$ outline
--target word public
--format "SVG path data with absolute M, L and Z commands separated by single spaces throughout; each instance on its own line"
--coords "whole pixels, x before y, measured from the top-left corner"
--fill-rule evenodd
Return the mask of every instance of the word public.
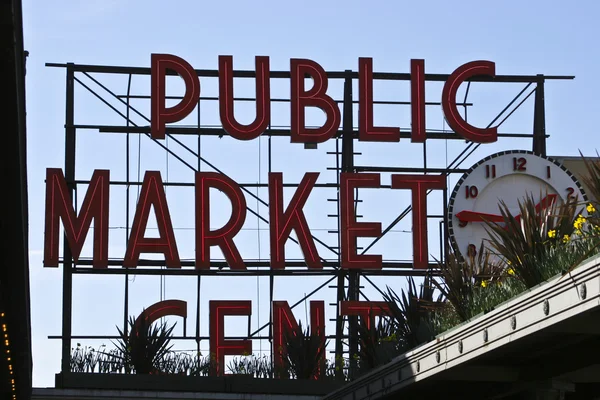
M 77 262 L 93 220 L 93 268 L 108 268 L 110 170 L 94 170 L 79 214 L 75 211 L 70 190 L 61 169 L 47 168 L 44 267 L 57 267 L 59 263 L 59 237 L 61 221 L 72 258 Z M 195 176 L 195 268 L 204 269 L 211 267 L 210 249 L 216 245 L 220 248 L 230 268 L 236 270 L 247 270 L 234 241 L 246 218 L 246 200 L 239 185 L 226 175 L 209 172 L 197 172 Z M 328 81 L 327 73 L 314 60 L 292 59 L 290 64 L 291 100 L 291 142 L 296 143 L 320 143 L 334 137 L 340 125 L 341 118 L 339 106 L 327 93 Z M 159 171 L 146 171 L 122 267 L 136 268 L 142 253 L 163 253 L 167 268 L 182 268 L 161 175 Z M 283 201 L 283 175 L 279 172 L 269 173 L 269 202 L 270 262 L 273 269 L 285 269 L 285 243 L 294 229 L 308 269 L 322 269 L 322 263 L 303 211 L 304 206 L 319 176 L 319 172 L 306 172 L 287 207 Z M 196 108 L 200 95 L 200 82 L 197 72 L 184 60 L 173 55 L 153 54 L 151 58 L 151 136 L 156 139 L 165 138 L 167 124 L 182 120 Z M 382 236 L 381 222 L 357 222 L 353 206 L 356 188 L 381 188 L 380 173 L 340 173 L 341 267 L 347 269 L 382 269 L 382 255 L 357 254 L 357 238 Z M 269 57 L 256 57 L 256 118 L 251 124 L 243 125 L 236 121 L 233 109 L 233 62 L 231 56 L 219 56 L 219 106 L 222 126 L 229 135 L 240 140 L 253 140 L 267 130 L 270 119 Z M 427 268 L 428 261 L 426 192 L 447 189 L 444 175 L 392 174 L 391 189 L 412 190 L 413 267 L 419 269 Z M 443 87 L 442 106 L 448 124 L 456 133 L 468 140 L 480 143 L 489 143 L 498 140 L 495 127 L 483 129 L 468 124 L 459 114 L 456 103 L 456 93 L 461 83 L 475 76 L 495 76 L 495 63 L 487 61 L 473 61 L 458 68 L 449 76 Z M 359 88 L 359 141 L 395 142 L 400 140 L 400 128 L 373 126 L 373 75 L 372 58 L 360 58 L 358 78 Z M 411 60 L 411 93 L 412 121 L 411 142 L 426 141 L 425 121 L 424 60 Z M 210 229 L 210 208 L 209 193 L 211 189 L 223 192 L 232 204 L 231 216 L 225 225 L 217 229 Z M 185 81 L 185 94 L 177 105 L 166 108 L 166 76 L 174 72 Z M 326 119 L 320 128 L 305 128 L 305 111 L 306 107 L 317 107 L 325 113 Z M 146 237 L 146 228 L 151 210 L 155 213 L 159 237 Z M 314 83 L 311 89 L 305 89 L 305 76 L 311 77 Z
M 322 143 L 333 137 L 339 129 L 341 121 L 341 111 L 334 99 L 327 94 L 328 82 L 327 72 L 315 61 L 304 59 L 290 59 L 290 76 L 291 92 L 290 101 L 291 113 L 290 134 L 292 143 Z M 195 109 L 200 97 L 201 87 L 197 72 L 184 60 L 173 55 L 153 54 L 151 58 L 151 136 L 156 139 L 165 139 L 166 124 L 181 121 Z M 257 56 L 255 60 L 256 102 L 256 118 L 248 125 L 239 124 L 234 115 L 233 72 L 233 56 L 220 56 L 218 73 L 219 85 L 219 107 L 221 124 L 229 135 L 240 140 L 253 140 L 266 131 L 270 122 L 270 80 L 269 57 Z M 488 143 L 497 141 L 497 127 L 479 128 L 468 123 L 461 117 L 456 104 L 456 95 L 460 84 L 471 78 L 478 76 L 495 77 L 495 63 L 488 61 L 472 61 L 457 68 L 448 78 L 443 87 L 441 104 L 448 124 L 457 134 L 473 142 Z M 396 142 L 400 141 L 400 127 L 375 127 L 373 120 L 373 62 L 371 58 L 359 58 L 358 86 L 359 90 L 359 141 Z M 424 60 L 411 60 L 411 142 L 426 142 L 425 117 L 425 83 Z M 166 107 L 166 75 L 172 70 L 185 81 L 185 94 L 180 102 L 172 107 Z M 317 107 L 325 113 L 327 119 L 320 128 L 305 128 L 305 111 L 307 107 Z M 305 76 L 313 79 L 313 87 L 308 91 L 305 87 Z

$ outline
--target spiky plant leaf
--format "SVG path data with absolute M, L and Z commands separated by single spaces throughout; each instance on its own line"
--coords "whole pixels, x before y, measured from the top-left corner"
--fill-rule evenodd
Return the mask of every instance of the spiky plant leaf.
M 133 368 L 137 374 L 147 374 L 156 373 L 161 370 L 161 362 L 172 348 L 171 341 L 172 332 L 176 324 L 168 327 L 166 322 L 160 323 L 148 324 L 146 319 L 141 318 L 137 321 L 132 316 L 129 321 L 129 335 L 125 335 L 117 326 L 120 338 L 115 345 L 123 355 L 124 359 L 126 365 Z
M 447 256 L 444 263 L 438 261 L 438 269 L 441 279 L 432 279 L 433 284 L 449 302 L 450 306 L 440 308 L 436 314 L 437 331 L 441 332 L 448 329 L 458 321 L 465 322 L 481 312 L 488 311 L 498 304 L 508 299 L 516 292 L 512 285 L 506 283 L 506 264 L 492 255 L 482 242 L 478 250 L 464 257 L 451 250 Z
M 381 365 L 388 363 L 395 357 L 401 354 L 405 347 L 400 342 L 390 317 L 381 317 L 376 325 L 370 325 L 365 321 L 361 319 L 358 326 L 359 338 L 359 353 L 352 356 L 358 363 L 359 374 L 365 373 Z
M 553 249 L 560 247 L 562 242 L 571 237 L 574 229 L 573 224 L 575 217 L 581 208 L 576 201 L 570 199 L 565 203 L 559 205 L 555 202 L 542 208 L 532 196 L 529 195 L 519 202 L 519 215 L 515 216 L 503 201 L 500 206 L 500 210 L 503 220 L 501 224 L 486 222 L 488 232 L 490 236 L 489 244 L 506 262 L 519 280 L 528 288 L 534 287 L 570 266 L 564 264 L 559 271 L 543 265 L 549 258 Z
M 300 321 L 298 328 L 286 330 L 284 335 L 287 351 L 284 358 L 284 367 L 291 376 L 300 379 L 313 379 L 318 378 L 320 374 L 325 372 L 323 355 L 325 354 L 325 349 L 327 345 L 325 342 L 321 331 L 317 329 L 311 333 L 310 326 L 304 332 Z

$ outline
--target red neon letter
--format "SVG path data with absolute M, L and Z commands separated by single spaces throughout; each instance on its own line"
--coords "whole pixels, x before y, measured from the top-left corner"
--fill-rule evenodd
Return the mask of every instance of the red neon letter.
M 467 123 L 459 114 L 456 103 L 456 94 L 461 83 L 474 76 L 482 75 L 495 76 L 495 63 L 488 61 L 474 61 L 465 64 L 454 71 L 447 80 L 444 86 L 442 96 L 442 105 L 444 114 L 449 126 L 458 134 L 471 141 L 481 143 L 489 143 L 497 141 L 497 128 L 493 127 L 485 129 L 475 127 Z
M 164 253 L 166 266 L 170 268 L 180 268 L 181 264 L 178 252 L 171 220 L 160 172 L 156 171 L 147 171 L 144 178 L 129 241 L 123 266 L 129 268 L 136 268 L 141 253 Z M 159 234 L 159 238 L 149 238 L 145 237 L 145 233 L 151 207 L 153 207 L 156 217 Z
M 428 251 L 427 228 L 427 189 L 446 189 L 446 177 L 442 175 L 404 175 L 394 174 L 392 177 L 392 188 L 397 189 L 411 189 L 412 193 L 413 240 L 413 264 L 415 269 L 426 269 L 428 266 Z
M 197 172 L 196 178 L 196 268 L 210 268 L 210 246 L 216 246 L 220 247 L 231 269 L 246 270 L 246 266 L 232 238 L 240 231 L 245 221 L 246 215 L 246 200 L 238 185 L 226 175 L 210 172 Z M 230 219 L 222 228 L 212 231 L 210 229 L 210 210 L 209 191 L 211 187 L 221 190 L 229 199 L 232 205 L 232 215 Z
M 199 99 L 200 93 L 200 83 L 197 75 L 192 66 L 184 60 L 173 55 L 163 54 L 151 54 L 151 137 L 157 139 L 164 139 L 165 135 L 165 127 L 166 123 L 175 122 L 180 121 L 193 111 Z M 166 75 L 167 69 L 173 70 L 182 77 L 185 83 L 186 91 L 184 96 L 180 103 L 173 107 L 167 108 L 165 104 L 166 86 Z
M 48 168 L 46 179 L 46 207 L 44 253 L 44 267 L 58 267 L 59 239 L 59 220 L 62 220 L 65 233 L 73 258 L 77 263 L 92 221 L 94 219 L 94 237 L 93 268 L 106 268 L 108 264 L 109 176 L 109 170 L 95 170 L 78 217 L 75 213 L 71 196 L 61 169 Z
M 254 139 L 263 133 L 266 129 L 270 121 L 270 82 L 269 57 L 259 56 L 255 57 L 256 67 L 256 118 L 250 125 L 243 125 L 237 122 L 234 115 L 233 72 L 232 64 L 233 60 L 232 56 L 219 56 L 219 100 L 221 121 L 224 129 L 228 134 L 237 139 L 242 140 L 249 140 Z
M 321 66 L 314 61 L 301 59 L 291 59 L 291 143 L 321 143 L 326 141 L 335 135 L 340 125 L 341 119 L 341 113 L 339 108 L 335 101 L 329 96 L 326 93 L 328 85 L 328 80 L 325 72 Z M 319 128 L 309 129 L 305 128 L 305 107 L 311 106 L 320 108 L 326 115 L 326 120 L 323 126 Z M 314 85 L 309 91 L 305 91 L 304 82 L 306 74 L 313 78 Z
M 425 83 L 424 60 L 414 59 L 411 62 L 411 110 L 412 116 L 411 123 L 412 127 L 411 134 L 411 142 L 426 142 L 425 105 Z
M 135 327 L 138 328 L 144 319 L 146 322 L 146 326 L 150 325 L 155 321 L 165 316 L 172 315 L 179 316 L 185 319 L 187 316 L 187 302 L 180 300 L 165 300 L 153 304 L 142 312 L 135 321 Z
M 287 301 L 273 301 L 273 347 L 275 356 L 274 363 L 277 371 L 284 365 L 283 360 L 287 353 L 285 338 L 286 332 L 292 332 L 299 328 L 298 324 Z M 310 301 L 311 325 L 311 334 L 318 334 L 322 339 L 323 344 L 325 344 L 325 330 L 324 301 Z M 325 352 L 323 352 L 322 357 L 325 358 Z
M 235 355 L 250 354 L 252 351 L 252 341 L 247 339 L 245 340 L 225 340 L 224 329 L 224 318 L 226 315 L 247 316 L 251 316 L 251 301 L 209 301 L 210 313 L 210 334 L 211 374 L 218 376 L 223 376 L 225 355 Z
M 389 314 L 389 305 L 384 301 L 341 301 L 341 315 L 352 316 L 360 316 L 366 324 L 368 330 L 370 329 L 371 323 L 376 316 L 385 315 Z
M 270 219 L 271 268 L 277 269 L 281 269 L 285 268 L 285 243 L 293 229 L 296 233 L 307 264 L 309 268 L 322 268 L 322 264 L 312 237 L 304 214 L 302 210 L 320 173 L 306 173 L 287 208 L 284 213 L 283 198 L 283 192 L 282 173 L 269 173 L 269 197 L 270 203 L 269 207 Z
M 340 186 L 341 198 L 341 226 L 342 234 L 341 239 L 342 263 L 342 268 L 351 269 L 381 269 L 382 265 L 382 255 L 357 255 L 357 237 L 379 237 L 381 234 L 381 223 L 365 222 L 356 222 L 356 216 L 354 206 L 354 193 L 355 189 L 360 187 L 369 188 L 380 188 L 380 175 L 376 173 L 342 173 Z
M 372 58 L 359 58 L 359 140 L 364 141 L 397 142 L 400 140 L 400 129 L 396 127 L 374 127 L 373 108 L 373 65 Z

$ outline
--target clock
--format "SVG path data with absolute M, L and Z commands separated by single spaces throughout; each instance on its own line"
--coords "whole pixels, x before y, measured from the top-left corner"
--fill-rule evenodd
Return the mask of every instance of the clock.
M 448 228 L 451 244 L 458 253 L 465 257 L 478 251 L 483 241 L 489 237 L 486 228 L 486 221 L 503 222 L 499 207 L 502 201 L 506 204 L 513 216 L 518 216 L 520 203 L 528 196 L 538 200 L 537 204 L 543 206 L 555 202 L 559 205 L 567 201 L 568 197 L 577 198 L 579 202 L 588 200 L 582 187 L 573 174 L 558 162 L 548 157 L 540 156 L 526 150 L 512 150 L 497 153 L 484 158 L 473 166 L 460 178 L 451 195 L 448 207 Z

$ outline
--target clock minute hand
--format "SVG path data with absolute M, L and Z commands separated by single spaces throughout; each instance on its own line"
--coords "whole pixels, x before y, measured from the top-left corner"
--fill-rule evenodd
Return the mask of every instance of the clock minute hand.
M 557 194 L 550 194 L 541 199 L 540 202 L 535 205 L 535 209 L 537 215 L 538 214 L 543 210 L 545 210 L 553 206 L 557 199 Z M 521 217 L 520 213 L 519 215 L 515 217 L 516 221 L 520 223 Z
M 485 221 L 494 222 L 504 222 L 504 218 L 500 215 L 491 214 L 472 211 L 467 210 L 463 210 L 455 215 L 460 221 L 465 222 L 481 222 Z

